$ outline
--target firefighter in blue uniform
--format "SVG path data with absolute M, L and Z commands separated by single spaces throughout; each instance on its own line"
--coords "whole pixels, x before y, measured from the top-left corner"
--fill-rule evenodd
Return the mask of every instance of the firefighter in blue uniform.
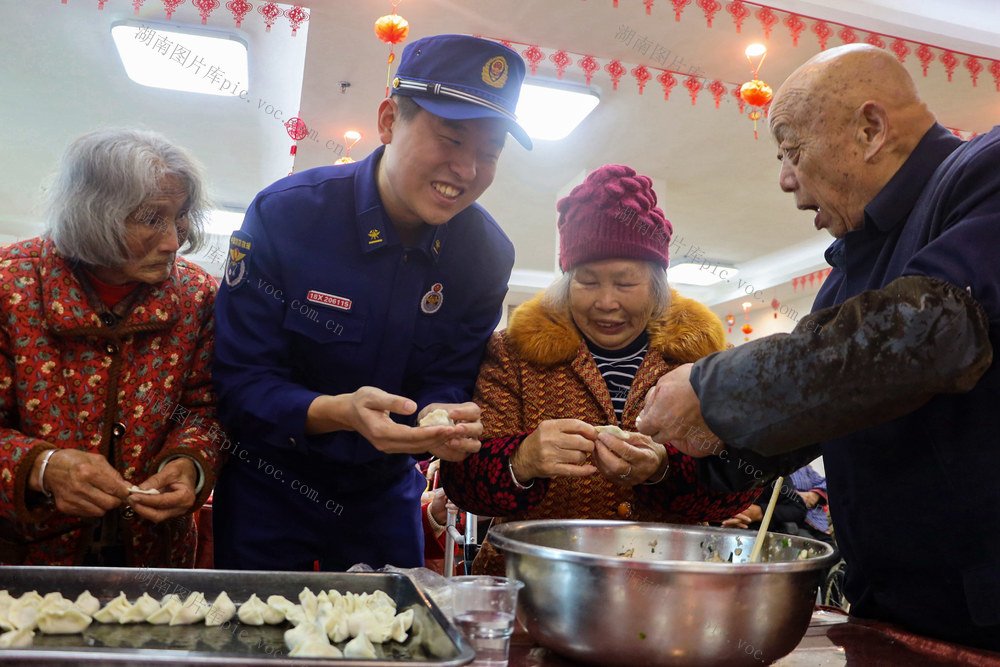
M 414 41 L 403 51 L 390 96 L 378 108 L 380 147 L 361 162 L 307 170 L 276 182 L 258 194 L 231 240 L 224 282 L 217 302 L 214 377 L 229 458 L 217 482 L 214 498 L 214 551 L 216 568 L 342 571 L 353 564 L 422 566 L 424 549 L 419 500 L 425 485 L 411 455 L 430 453 L 446 460 L 459 460 L 479 449 L 479 409 L 470 399 L 484 347 L 498 321 L 513 261 L 513 247 L 494 219 L 475 201 L 491 183 L 508 132 L 529 150 L 532 144 L 513 116 L 525 69 L 519 55 L 501 44 L 467 36 L 441 35 Z M 418 419 L 436 408 L 446 408 L 455 426 L 417 426 Z

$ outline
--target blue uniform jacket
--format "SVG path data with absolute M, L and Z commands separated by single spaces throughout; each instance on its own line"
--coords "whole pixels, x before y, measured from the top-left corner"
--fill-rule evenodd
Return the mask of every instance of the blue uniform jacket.
M 319 395 L 349 393 L 366 384 L 414 399 L 420 407 L 432 402 L 461 402 L 470 400 L 485 344 L 497 324 L 513 261 L 513 246 L 492 217 L 479 204 L 470 206 L 446 224 L 427 228 L 419 247 L 404 248 L 382 206 L 376 185 L 376 168 L 384 148 L 354 164 L 316 168 L 282 179 L 261 192 L 250 206 L 241 230 L 233 235 L 226 275 L 216 306 L 216 348 L 213 376 L 218 395 L 220 418 L 242 447 L 277 456 L 291 449 L 307 457 L 281 457 L 305 465 L 377 463 L 386 456 L 353 431 L 307 436 L 304 431 L 308 405 Z

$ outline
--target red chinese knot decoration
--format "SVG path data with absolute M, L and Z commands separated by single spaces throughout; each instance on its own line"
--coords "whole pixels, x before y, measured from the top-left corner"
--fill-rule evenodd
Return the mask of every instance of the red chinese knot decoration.
M 690 94 L 692 105 L 696 105 L 696 100 L 699 93 L 703 87 L 703 85 L 699 79 L 693 76 L 689 76 L 684 80 L 684 85 L 688 90 Z
M 679 22 L 682 13 L 685 7 L 690 4 L 691 0 L 670 0 L 674 8 L 675 16 L 675 20 Z
M 197 8 L 202 19 L 202 25 L 206 25 L 208 19 L 214 10 L 218 8 L 220 4 L 218 0 L 193 0 L 193 4 Z
M 805 28 L 805 24 L 797 14 L 791 14 L 785 19 L 784 24 L 788 27 L 793 40 L 793 46 L 798 46 L 798 41 L 801 34 Z
M 631 73 L 637 82 L 640 94 L 643 94 L 644 87 L 651 77 L 651 75 L 647 68 L 643 65 L 639 65 L 631 70 Z
M 672 89 L 677 83 L 676 78 L 668 71 L 665 70 L 655 78 L 661 85 L 664 91 L 664 99 L 669 101 L 669 95 Z
M 289 20 L 292 30 L 292 36 L 295 37 L 298 29 L 302 23 L 309 20 L 309 13 L 300 6 L 295 6 L 283 12 L 284 16 Z
M 184 0 L 162 0 L 166 14 L 167 19 L 171 20 L 173 14 L 176 10 L 178 6 L 184 3 Z
M 265 24 L 265 32 L 269 32 L 275 21 L 278 17 L 282 15 L 282 11 L 277 6 L 275 2 L 267 2 L 258 7 L 258 13 L 264 18 Z
M 614 90 L 617 90 L 617 86 L 621 78 L 627 71 L 625 67 L 617 60 L 613 60 L 607 64 L 604 69 L 608 72 L 611 77 Z
M 226 7 L 233 15 L 237 28 L 241 27 L 243 20 L 249 12 L 253 10 L 253 5 L 246 0 L 231 0 L 226 3 Z
M 775 298 L 773 298 L 771 304 L 771 305 L 775 312 L 774 313 L 774 318 L 777 319 L 778 315 L 778 311 L 780 306 L 780 302 Z
M 720 3 L 716 0 L 697 0 L 697 5 L 703 10 L 707 23 L 707 27 L 711 29 L 713 19 L 715 15 L 722 7 Z
M 592 56 L 588 55 L 579 61 L 579 65 L 584 71 L 587 85 L 590 85 L 593 76 L 596 71 L 600 69 L 599 64 Z
M 572 61 L 565 50 L 560 50 L 550 56 L 549 59 L 556 65 L 557 73 L 557 78 L 561 80 L 567 67 Z
M 729 328 L 729 333 L 732 333 L 732 328 L 736 321 L 735 316 L 731 313 L 724 318 Z
M 719 109 L 722 98 L 727 93 L 727 87 L 719 80 L 717 79 L 707 86 L 712 95 L 715 103 L 715 108 Z
M 539 49 L 537 45 L 532 45 L 522 53 L 525 59 L 529 62 L 532 75 L 535 75 L 539 64 L 545 57 L 543 52 Z
M 749 17 L 751 13 L 741 0 L 734 0 L 726 5 L 727 12 L 732 15 L 736 28 L 736 33 L 741 33 L 742 24 L 744 23 L 745 19 Z

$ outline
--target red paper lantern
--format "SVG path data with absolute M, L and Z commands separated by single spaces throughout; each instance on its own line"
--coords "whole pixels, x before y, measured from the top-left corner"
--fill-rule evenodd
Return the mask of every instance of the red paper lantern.
M 750 324 L 745 324 L 741 327 L 741 331 L 745 334 L 745 341 L 749 341 L 749 334 L 753 333 L 753 328 Z
M 761 107 L 770 102 L 773 96 L 773 92 L 770 86 L 757 78 L 743 84 L 740 89 L 740 96 L 748 105 Z
M 409 25 L 407 20 L 397 14 L 393 14 L 383 16 L 376 20 L 374 26 L 374 30 L 377 37 L 382 41 L 391 45 L 397 44 L 403 41 L 408 37 L 409 29 Z

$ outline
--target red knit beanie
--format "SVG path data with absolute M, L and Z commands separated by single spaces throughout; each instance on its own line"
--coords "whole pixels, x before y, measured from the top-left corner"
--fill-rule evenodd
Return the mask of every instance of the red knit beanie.
M 652 188 L 652 180 L 646 176 L 638 175 L 634 169 L 623 165 L 605 165 L 590 173 L 583 182 L 557 203 L 560 242 L 559 263 L 564 272 L 584 263 L 606 259 L 634 259 L 654 262 L 665 268 L 668 266 L 668 249 L 673 227 L 656 205 L 657 197 Z

